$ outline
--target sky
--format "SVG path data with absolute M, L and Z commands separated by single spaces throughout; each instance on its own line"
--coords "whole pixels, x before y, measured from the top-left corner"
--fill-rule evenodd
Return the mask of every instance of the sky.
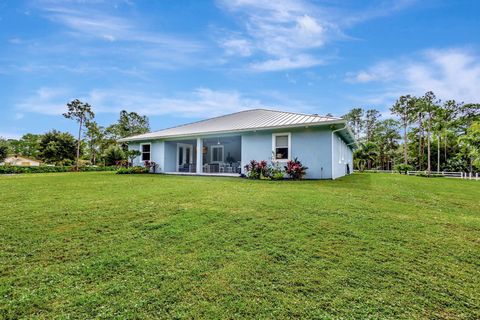
M 68 102 L 77 98 L 92 105 L 98 124 L 106 126 L 116 121 L 121 110 L 133 111 L 149 116 L 152 131 L 205 118 L 253 108 L 265 108 L 297 112 L 342 115 L 353 107 L 376 108 L 387 117 L 389 108 L 401 94 L 421 95 L 432 89 L 439 98 L 480 103 L 480 1 L 398 0 L 344 1 L 322 0 L 211 0 L 0 0 L 0 137 L 17 138 L 26 133 L 42 133 L 52 129 L 75 132 L 77 123 L 62 117 Z

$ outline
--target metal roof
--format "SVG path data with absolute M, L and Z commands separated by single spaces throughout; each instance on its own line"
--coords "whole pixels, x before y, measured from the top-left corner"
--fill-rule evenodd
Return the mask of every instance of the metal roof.
M 309 126 L 315 126 L 327 124 L 345 124 L 345 120 L 337 117 L 322 116 L 315 114 L 307 114 L 279 111 L 263 109 L 251 109 L 195 122 L 174 127 L 162 130 L 120 139 L 119 142 L 137 141 L 164 138 L 171 138 L 209 134 L 249 131 L 282 128 L 287 128 Z

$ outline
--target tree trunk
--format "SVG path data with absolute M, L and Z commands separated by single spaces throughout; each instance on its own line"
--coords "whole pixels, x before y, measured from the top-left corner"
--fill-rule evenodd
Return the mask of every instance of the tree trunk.
M 448 134 L 446 131 L 444 139 L 444 163 L 447 163 L 447 138 Z
M 81 132 L 83 121 L 82 117 L 80 120 L 80 121 L 78 137 L 77 145 L 76 162 L 76 171 L 80 170 L 79 169 L 79 160 L 80 152 L 81 136 Z
M 418 160 L 419 170 L 420 172 L 423 168 L 423 150 L 424 152 L 423 145 L 423 131 L 422 120 L 422 116 L 420 113 L 419 118 L 419 147 Z
M 429 121 L 427 129 L 427 167 L 428 175 L 430 175 L 431 171 L 431 158 L 430 160 L 431 154 L 431 142 L 430 144 L 431 126 L 430 121 L 431 119 L 429 117 Z
M 440 151 L 441 153 L 440 146 L 440 136 L 438 133 L 437 138 L 437 173 L 441 172 L 440 171 Z
M 407 146 L 407 129 L 407 125 L 405 122 L 404 127 L 404 164 L 407 165 L 408 163 Z

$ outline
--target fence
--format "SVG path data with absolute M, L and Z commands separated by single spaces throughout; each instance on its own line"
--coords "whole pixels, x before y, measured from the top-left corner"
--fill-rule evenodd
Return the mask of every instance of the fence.
M 455 178 L 473 180 L 479 181 L 480 179 L 479 173 L 465 172 L 451 172 L 443 171 L 439 172 L 433 171 L 429 174 L 438 176 L 439 175 L 448 178 Z M 364 170 L 364 172 L 379 173 L 388 173 L 392 174 L 397 173 L 397 171 L 391 170 Z M 428 171 L 407 171 L 407 175 L 428 175 Z

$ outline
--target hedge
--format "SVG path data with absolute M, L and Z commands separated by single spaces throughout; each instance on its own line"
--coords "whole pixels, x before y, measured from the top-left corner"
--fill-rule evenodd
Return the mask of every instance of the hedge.
M 150 172 L 150 169 L 146 167 L 135 166 L 135 167 L 122 168 L 118 169 L 116 173 L 119 174 L 145 174 Z
M 0 174 L 10 174 L 33 173 L 42 173 L 63 172 L 70 172 L 75 171 L 75 166 L 34 166 L 28 167 L 14 166 L 8 165 L 6 166 L 0 166 Z M 97 171 L 115 171 L 118 169 L 114 166 L 81 166 L 78 171 L 84 172 Z

